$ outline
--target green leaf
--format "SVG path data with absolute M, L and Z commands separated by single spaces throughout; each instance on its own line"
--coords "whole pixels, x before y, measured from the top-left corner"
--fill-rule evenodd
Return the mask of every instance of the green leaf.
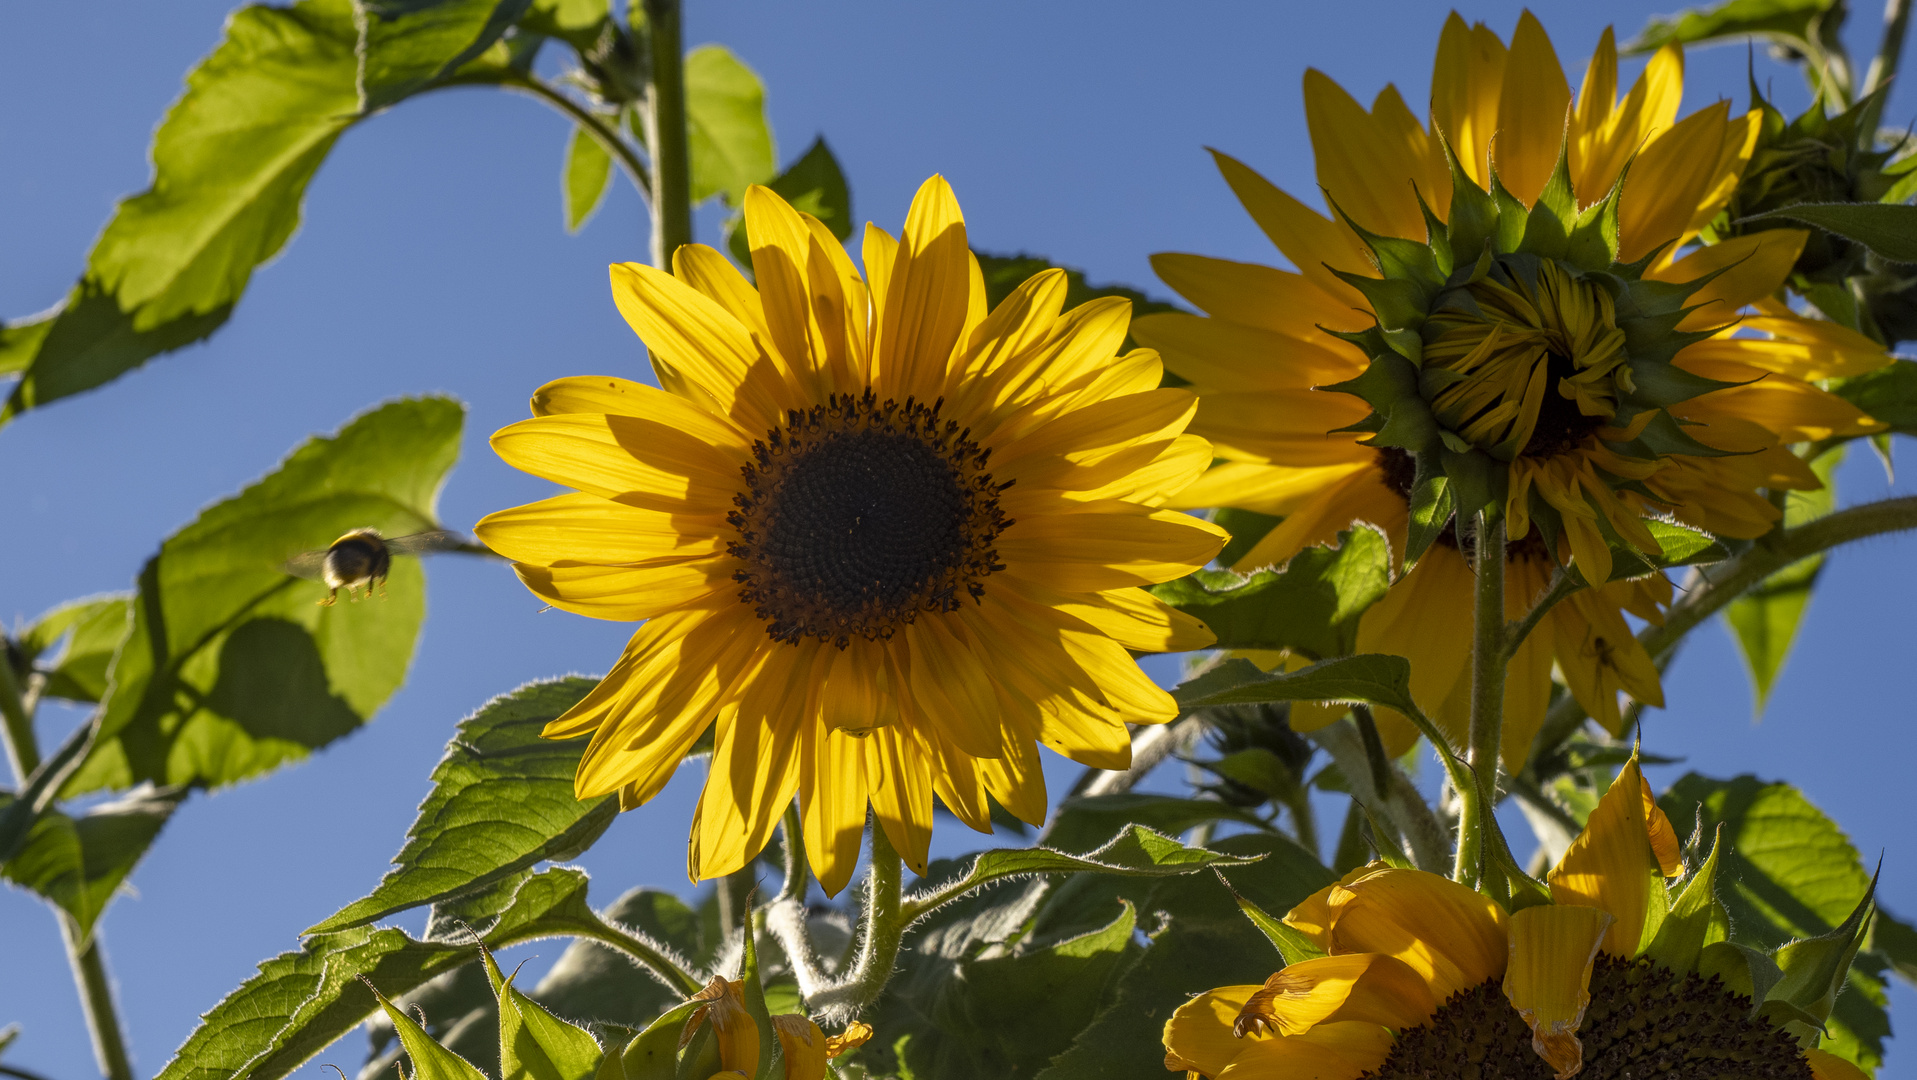
M 771 1080 L 774 1076 L 783 1078 L 786 1072 L 783 1049 L 772 1020 L 764 984 L 761 980 L 760 964 L 756 942 L 758 935 L 753 929 L 749 900 L 743 921 L 743 954 L 741 964 L 741 996 L 744 1009 L 752 1019 L 757 1030 L 759 1046 L 753 1080 Z
M 512 979 L 501 973 L 489 950 L 480 951 L 485 973 L 496 994 L 499 1020 L 500 1080 L 584 1080 L 595 1072 L 603 1055 L 597 1042 L 590 1033 L 555 1016 L 512 985 Z
M 611 155 L 599 139 L 585 127 L 575 127 L 568 144 L 563 187 L 565 216 L 568 232 L 577 232 L 598 208 L 608 188 L 611 177 Z
M 489 702 L 461 724 L 432 775 L 432 789 L 423 803 L 393 866 L 372 893 L 304 932 L 310 934 L 329 933 L 381 919 L 400 911 L 475 891 L 544 860 L 573 858 L 599 837 L 617 814 L 617 800 L 608 796 L 584 801 L 574 798 L 573 779 L 585 741 L 543 740 L 539 731 L 591 691 L 596 680 L 576 677 L 530 684 Z
M 777 165 L 773 137 L 765 111 L 764 88 L 758 76 L 726 48 L 717 44 L 700 46 L 686 53 L 684 69 L 692 202 L 696 204 L 722 194 L 730 205 L 740 206 L 747 187 L 772 179 Z
M 1160 880 L 1138 902 L 1141 925 L 1151 930 L 1151 945 L 1105 990 L 1103 1006 L 1092 1023 L 1077 1032 L 1070 1048 L 1037 1075 L 1042 1080 L 1080 1080 L 1158 1076 L 1163 1055 L 1162 1030 L 1171 1013 L 1193 995 L 1224 985 L 1261 983 L 1283 964 L 1266 937 L 1247 919 L 1232 893 L 1238 892 L 1268 911 L 1285 912 L 1336 878 L 1287 838 L 1266 834 L 1229 836 L 1212 846 L 1238 856 L 1265 855 L 1260 861 L 1229 870 L 1232 888 L 1224 888 L 1208 874 Z
M 1880 906 L 1872 923 L 1871 936 L 1866 947 L 1884 957 L 1894 972 L 1907 983 L 1917 986 L 1917 928 L 1887 912 Z
M 800 158 L 766 185 L 799 211 L 813 215 L 843 242 L 851 233 L 853 224 L 850 190 L 838 162 L 821 135 Z M 734 259 L 743 267 L 751 268 L 750 250 L 742 216 L 736 216 L 727 226 L 727 245 Z
M 1917 206 L 1877 203 L 1798 203 L 1744 219 L 1748 221 L 1782 218 L 1803 222 L 1863 245 L 1882 258 L 1895 263 L 1917 263 Z
M 1288 925 L 1233 889 L 1221 872 L 1219 877 L 1246 917 L 1266 938 L 1279 953 L 1279 967 L 1326 956 L 1327 952 L 1300 931 Z
M 1356 528 L 1340 534 L 1336 548 L 1311 547 L 1295 555 L 1282 571 L 1261 571 L 1248 577 L 1208 570 L 1150 588 L 1154 596 L 1205 622 L 1218 637 L 1218 649 L 1290 650 L 1315 658 L 1348 654 L 1354 648 L 1360 614 L 1384 595 L 1389 585 L 1389 549 L 1382 534 L 1370 528 Z
M 412 1016 L 422 1017 L 421 1026 L 443 1046 L 493 1076 L 499 1073 L 498 1007 L 482 964 L 469 962 L 441 974 L 409 992 L 394 996 L 394 1003 Z M 369 1050 L 360 1074 L 396 1076 L 393 1066 L 405 1056 L 394 1027 L 378 1012 L 365 1022 Z
M 1836 381 L 1832 390 L 1874 418 L 1890 425 L 1895 432 L 1917 436 L 1917 361 L 1898 359 L 1885 366 L 1864 374 Z
M 456 936 L 415 939 L 397 929 L 363 927 L 309 938 L 301 949 L 264 961 L 255 975 L 210 1010 L 159 1075 L 158 1080 L 271 1080 L 285 1076 L 378 1010 L 378 1003 L 359 977 L 364 976 L 395 996 L 475 959 L 472 940 L 460 929 L 450 928 Z M 497 949 L 528 940 L 588 932 L 600 924 L 585 902 L 586 876 L 571 868 L 555 868 L 525 879 L 491 920 L 476 926 L 486 947 Z
M 1721 561 L 1730 557 L 1730 550 L 1708 533 L 1675 522 L 1647 520 L 1642 523 L 1660 545 L 1660 555 L 1649 556 L 1617 538 L 1606 537 L 1613 555 L 1613 566 L 1609 581 L 1620 581 L 1643 577 L 1673 567 Z M 1578 573 L 1574 565 L 1571 572 Z
M 90 703 L 98 702 L 106 690 L 108 666 L 129 631 L 130 597 L 123 593 L 69 602 L 46 613 L 22 633 L 16 644 L 26 660 L 35 661 L 66 637 L 66 647 L 52 664 L 37 664 L 48 673 L 42 694 L 46 697 Z
M 0 420 L 107 382 L 158 354 L 209 336 L 227 318 L 256 267 L 279 251 L 298 226 L 302 192 L 336 140 L 358 117 L 354 12 L 348 0 L 307 0 L 291 8 L 245 7 L 230 17 L 225 39 L 187 78 L 187 91 L 163 119 L 152 144 L 155 178 L 148 191 L 121 203 L 89 257 L 84 278 L 52 321 L 5 342 L 6 365 L 24 372 L 0 416 Z
M 684 1002 L 651 1023 L 626 1046 L 620 1057 L 620 1080 L 673 1080 L 677 1072 L 679 1044 L 685 1023 L 692 1013 L 707 1003 L 696 1000 Z
M 1703 949 L 1721 938 L 1729 917 L 1715 895 L 1719 861 L 1724 849 L 1721 825 L 1709 855 L 1689 879 L 1664 916 L 1646 950 L 1650 957 L 1673 971 L 1681 972 L 1695 968 Z
M 395 1007 L 385 995 L 374 989 L 373 993 L 379 1006 L 396 1030 L 400 1041 L 413 1064 L 413 1072 L 408 1080 L 487 1080 L 484 1074 L 467 1061 L 443 1047 L 428 1034 L 405 1012 Z
M 1717 890 L 1739 944 L 1773 950 L 1792 940 L 1819 937 L 1839 927 L 1866 896 L 1872 881 L 1855 849 L 1839 827 L 1788 783 L 1767 783 L 1748 775 L 1720 781 L 1691 773 L 1679 780 L 1658 802 L 1673 822 L 1700 821 L 1706 832 L 1724 824 Z M 1872 1070 L 1882 1059 L 1883 1041 L 1889 1034 L 1881 974 L 1885 961 L 1865 953 L 1850 970 L 1848 991 L 1837 998 L 1824 1048 Z
M 1245 660 L 1230 660 L 1173 690 L 1173 695 L 1183 711 L 1222 705 L 1286 701 L 1362 702 L 1397 710 L 1409 716 L 1419 713 L 1409 690 L 1409 662 L 1401 657 L 1378 654 L 1363 654 L 1322 661 L 1294 672 L 1265 673 Z
M 402 682 L 424 613 L 424 579 L 417 559 L 395 558 L 385 598 L 320 607 L 324 586 L 287 576 L 282 563 L 301 550 L 320 548 L 351 528 L 372 527 L 396 536 L 434 528 L 437 493 L 457 453 L 464 408 L 445 397 L 393 401 L 355 419 L 334 436 L 311 439 L 264 479 L 209 509 L 163 544 L 141 572 L 131 635 L 113 663 L 98 740 L 64 796 L 147 781 L 215 787 L 259 775 L 349 733 L 365 722 Z
M 358 45 L 357 85 L 361 112 L 368 113 L 388 107 L 447 78 L 498 40 L 528 9 L 531 0 L 355 0 L 362 32 Z
M 28 835 L 25 846 L 0 869 L 0 876 L 49 900 L 72 918 L 81 938 L 89 936 L 98 918 L 188 792 L 183 788 L 159 789 L 141 788 L 118 800 L 93 807 L 77 817 L 52 809 L 41 814 Z
M 1801 1011 L 1820 1024 L 1828 1018 L 1838 994 L 1844 987 L 1872 915 L 1875 880 L 1871 888 L 1843 923 L 1828 934 L 1791 942 L 1778 949 L 1775 960 L 1784 976 L 1767 996 L 1765 1001 L 1782 1001 Z
M 1689 10 L 1675 17 L 1654 16 L 1638 36 L 1624 47 L 1624 53 L 1641 53 L 1653 51 L 1669 43 L 1696 45 L 1756 35 L 1808 52 L 1819 19 L 1834 6 L 1834 0 L 1727 0 L 1712 7 Z
M 1821 553 L 1801 560 L 1775 573 L 1733 601 L 1725 610 L 1725 618 L 1734 635 L 1752 680 L 1754 712 L 1761 716 L 1774 681 L 1786 658 L 1825 560 Z M 1825 486 L 1813 491 L 1788 492 L 1783 524 L 1792 528 L 1830 513 L 1835 505 L 1835 471 L 1845 455 L 1841 445 L 1817 459 L 1811 466 Z

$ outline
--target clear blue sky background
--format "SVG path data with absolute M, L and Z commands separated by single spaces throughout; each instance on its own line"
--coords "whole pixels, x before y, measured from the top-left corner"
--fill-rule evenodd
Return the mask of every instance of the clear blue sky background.
M 67 599 L 125 587 L 162 537 L 274 465 L 296 443 L 391 395 L 447 391 L 470 404 L 465 452 L 441 503 L 446 523 L 465 529 L 487 511 L 544 496 L 549 486 L 504 467 L 485 447 L 487 432 L 523 416 L 529 391 L 554 376 L 595 373 L 644 377 L 642 350 L 608 300 L 605 264 L 646 257 L 646 214 L 631 190 L 619 190 L 578 237 L 563 233 L 557 182 L 567 123 L 531 99 L 465 89 L 413 101 L 348 133 L 310 188 L 305 227 L 211 343 L 163 358 L 103 390 L 35 412 L 0 432 L 0 618 L 23 619 Z M 825 132 L 852 178 L 856 217 L 897 229 L 915 187 L 934 171 L 953 181 L 977 247 L 1038 252 L 1159 294 L 1146 255 L 1168 249 L 1276 261 L 1211 167 L 1204 145 L 1233 152 L 1303 198 L 1316 197 L 1298 87 L 1306 66 L 1320 66 L 1365 101 L 1388 81 L 1423 103 L 1443 7 L 1428 3 L 888 3 L 689 0 L 688 43 L 725 42 L 764 76 L 783 159 Z M 271 779 L 189 801 L 103 923 L 138 1070 L 156 1072 L 205 1010 L 308 926 L 367 891 L 397 848 L 455 721 L 488 698 L 535 677 L 605 669 L 629 628 L 546 612 L 498 565 L 442 557 L 430 565 L 430 614 L 408 684 L 369 728 Z M 1917 844 L 1910 841 L 1908 772 L 1917 755 L 1907 672 L 1916 598 L 1908 542 L 1882 541 L 1841 552 L 1827 572 L 1765 719 L 1754 724 L 1746 678 L 1723 630 L 1701 629 L 1666 682 L 1670 708 L 1646 719 L 1647 747 L 1719 776 L 1750 772 L 1796 781 L 1872 856 L 1885 851 L 1883 901 L 1917 915 Z M 220 37 L 221 0 L 154 3 L 11 5 L 0 83 L 0 318 L 39 310 L 64 295 L 115 200 L 148 184 L 147 139 L 189 69 Z M 94 1074 L 84 1028 L 51 916 L 26 894 L 0 889 L 0 1024 L 22 1022 L 25 1034 L 6 1060 L 65 1080 Z M 641 882 L 685 890 L 682 844 L 702 770 L 691 768 L 648 808 L 625 816 L 586 859 L 600 903 Z M 1550 5 L 1541 13 L 1575 79 L 1607 21 L 1627 37 L 1664 3 Z M 1693 54 L 1685 109 L 1744 92 L 1743 48 Z M 1864 453 L 1841 473 L 1845 502 L 1883 496 L 1884 472 Z M 1483 2 L 1464 11 L 1509 36 L 1518 5 Z M 944 818 L 934 850 L 949 854 L 980 846 L 980 839 Z M 1804 99 L 1796 74 L 1758 59 L 1793 112 Z M 354 1035 L 321 1057 L 355 1069 L 364 1046 Z M 1893 1051 L 1885 1076 L 1917 1076 L 1916 1057 Z M 1874 46 L 1875 12 L 1857 15 L 1858 48 Z M 1917 99 L 1900 92 L 1887 119 L 1905 125 Z M 1077 768 L 1056 760 L 1048 773 L 1059 791 Z M 698 238 L 716 241 L 718 216 L 704 212 Z M 1894 1017 L 1917 1000 L 1899 988 Z M 48 716 L 43 740 L 72 717 Z

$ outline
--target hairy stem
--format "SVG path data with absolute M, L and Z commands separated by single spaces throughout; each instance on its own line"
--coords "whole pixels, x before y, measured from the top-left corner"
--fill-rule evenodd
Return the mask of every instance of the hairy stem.
M 625 953 L 642 964 L 666 985 L 688 997 L 702 989 L 703 984 L 696 976 L 686 970 L 662 949 L 642 936 L 630 933 L 614 925 L 601 921 L 596 929 L 584 932 L 586 936 Z M 494 948 L 504 948 L 509 942 L 496 942 Z
M 1541 620 L 1560 602 L 1584 586 L 1563 569 L 1559 569 L 1545 593 L 1522 618 L 1507 625 L 1504 634 L 1504 662 L 1507 666 L 1519 648 Z
M 901 857 L 892 846 L 881 824 L 874 819 L 869 826 L 872 849 L 861 921 L 863 925 L 858 952 L 845 979 L 807 1000 L 828 1024 L 842 1024 L 855 1019 L 877 999 L 893 972 L 904 931 L 910 920 L 901 905 L 902 871 Z
M 56 912 L 81 998 L 97 1061 L 106 1080 L 132 1080 L 133 1075 L 109 976 L 96 934 L 83 940 L 75 923 L 63 913 Z
M 1502 710 L 1507 659 L 1505 606 L 1504 602 L 1506 541 L 1503 519 L 1480 515 L 1475 540 L 1475 600 L 1468 763 L 1477 776 L 1482 790 L 1494 793 L 1502 729 Z
M 1308 738 L 1326 751 L 1339 767 L 1356 800 L 1380 819 L 1400 830 L 1409 856 L 1416 867 L 1438 873 L 1449 857 L 1450 840 L 1443 825 L 1408 778 L 1392 763 L 1387 763 L 1386 778 L 1388 789 L 1380 790 L 1373 781 L 1372 760 L 1357 725 L 1341 721 L 1311 733 Z
M 1089 796 L 1125 793 L 1167 758 L 1194 743 L 1203 733 L 1204 721 L 1197 716 L 1188 716 L 1171 723 L 1144 726 L 1134 733 L 1132 744 L 1132 765 L 1126 769 L 1110 771 L 1088 768 L 1070 792 L 1071 796 Z
M 780 894 L 765 911 L 766 927 L 780 943 L 793 967 L 801 997 L 808 1002 L 827 985 L 828 975 L 819 958 L 807 924 L 805 902 L 809 880 L 805 859 L 802 823 L 796 802 L 787 808 L 782 824 L 785 878 Z
M 31 710 L 27 706 L 24 693 L 11 663 L 11 648 L 0 650 L 0 718 L 4 719 L 4 741 L 18 787 L 25 788 L 29 777 L 40 764 L 40 757 L 33 727 Z
M 689 157 L 683 61 L 683 38 L 680 0 L 643 0 L 651 58 L 651 83 L 644 110 L 645 123 L 653 165 L 653 197 L 650 201 L 652 221 L 652 263 L 659 269 L 670 271 L 672 253 L 692 240 Z

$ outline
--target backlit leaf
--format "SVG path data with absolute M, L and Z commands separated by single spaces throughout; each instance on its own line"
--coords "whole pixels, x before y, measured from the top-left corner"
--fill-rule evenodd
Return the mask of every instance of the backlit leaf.
M 370 112 L 391 106 L 449 76 L 489 47 L 528 10 L 531 0 L 355 0 L 362 34 L 359 44 L 358 86 L 361 111 Z
M 125 595 L 112 595 L 71 602 L 44 614 L 22 634 L 17 644 L 26 657 L 48 673 L 42 696 L 82 702 L 97 702 L 105 691 L 107 671 L 116 651 L 127 636 L 130 613 L 130 598 Z M 65 638 L 66 646 L 53 661 L 44 660 L 42 655 Z
M 1357 528 L 1341 534 L 1336 548 L 1312 547 L 1300 552 L 1280 571 L 1260 571 L 1247 577 L 1223 571 L 1204 571 L 1151 588 L 1154 596 L 1205 622 L 1219 638 L 1217 648 L 1231 650 L 1291 650 L 1314 659 L 1347 654 L 1354 648 L 1359 616 L 1384 594 L 1389 584 L 1389 549 L 1382 534 L 1370 528 Z
M 131 635 L 114 661 L 99 739 L 64 795 L 149 782 L 217 786 L 254 776 L 309 753 L 363 724 L 403 681 L 424 612 L 424 578 L 417 558 L 395 558 L 385 597 L 319 607 L 325 586 L 287 575 L 283 561 L 302 550 L 323 548 L 349 529 L 374 526 L 390 537 L 433 529 L 438 491 L 457 453 L 464 409 L 447 398 L 397 400 L 354 419 L 334 436 L 311 439 L 264 479 L 209 509 L 163 544 L 141 572 Z
M 705 45 L 687 52 L 684 63 L 685 90 L 692 201 L 696 204 L 721 193 L 735 207 L 742 202 L 746 187 L 772 179 L 776 166 L 773 138 L 764 106 L 764 88 L 758 76 L 722 45 Z
M 1806 42 L 1815 35 L 1816 21 L 1834 6 L 1834 0 L 1727 0 L 1714 6 L 1689 10 L 1674 17 L 1662 16 L 1653 17 L 1638 37 L 1623 47 L 1626 53 L 1651 52 L 1669 43 L 1693 45 L 1757 36 L 1804 50 Z
M 187 793 L 184 788 L 160 789 L 142 787 L 123 798 L 95 806 L 75 816 L 53 809 L 39 815 L 21 851 L 0 868 L 0 876 L 51 901 L 73 919 L 82 937 L 89 936 L 96 921 Z
M 569 232 L 577 232 L 598 208 L 609 186 L 612 167 L 610 154 L 602 143 L 584 127 L 575 127 L 568 144 L 563 188 L 566 223 Z
M 1725 616 L 1752 678 L 1754 711 L 1761 716 L 1774 680 L 1784 663 L 1824 562 L 1824 555 L 1818 553 L 1780 570 L 1734 600 L 1725 610 Z M 1820 457 L 1812 467 L 1825 486 L 1817 490 L 1788 492 L 1783 525 L 1792 528 L 1830 513 L 1835 504 L 1835 469 L 1845 456 L 1842 446 Z
M 568 859 L 586 848 L 608 827 L 617 811 L 617 800 L 607 797 L 583 801 L 574 798 L 573 779 L 585 742 L 541 739 L 540 730 L 582 698 L 596 681 L 578 677 L 531 684 L 489 702 L 461 724 L 432 775 L 432 786 L 389 873 L 370 894 L 305 932 L 328 933 L 371 922 L 403 910 L 475 891 L 546 859 Z

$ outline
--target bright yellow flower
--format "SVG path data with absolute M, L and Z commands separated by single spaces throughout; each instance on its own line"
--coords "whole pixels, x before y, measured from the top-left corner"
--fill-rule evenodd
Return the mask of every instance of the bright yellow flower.
M 1746 1076 L 1831 1080 L 1855 1075 L 1855 1066 L 1817 1050 L 1802 1051 L 1790 1033 L 1752 1015 L 1751 1001 L 1696 971 L 1698 948 L 1674 971 L 1649 952 L 1665 914 L 1664 879 L 1684 872 L 1675 835 L 1633 760 L 1627 765 L 1549 878 L 1553 902 L 1507 911 L 1489 898 L 1436 874 L 1375 864 L 1360 868 L 1301 903 L 1284 919 L 1330 955 L 1291 964 L 1260 985 L 1221 987 L 1180 1006 L 1165 1026 L 1166 1068 L 1219 1080 L 1481 1077 L 1485 1080 L 1616 1080 L 1636 1076 Z M 1759 1061 L 1767 1070 L 1748 1073 L 1747 1063 Z
M 964 822 L 989 831 L 987 792 L 1021 818 L 1040 823 L 1047 806 L 1036 743 L 1098 768 L 1124 768 L 1131 749 L 1125 724 L 1169 721 L 1177 709 L 1126 651 L 1186 650 L 1211 643 L 1209 631 L 1139 589 L 1200 568 L 1222 547 L 1223 530 L 1161 505 L 1212 460 L 1206 441 L 1183 433 L 1197 403 L 1189 391 L 1160 389 L 1161 363 L 1149 349 L 1113 356 L 1128 330 L 1129 302 L 1104 298 L 1061 313 L 1067 281 L 1057 270 L 1032 277 L 990 313 L 956 200 L 937 176 L 919 189 L 900 240 L 868 225 L 862 277 L 830 232 L 765 188 L 751 188 L 744 204 L 757 288 L 707 246 L 681 247 L 671 275 L 635 263 L 611 267 L 615 302 L 649 349 L 662 390 L 612 376 L 563 379 L 538 390 L 531 418 L 499 431 L 491 444 L 508 463 L 577 491 L 486 517 L 477 532 L 551 606 L 596 618 L 646 621 L 600 686 L 544 731 L 551 738 L 593 737 L 576 774 L 581 798 L 618 792 L 623 808 L 647 802 L 716 719 L 711 767 L 692 830 L 688 868 L 695 880 L 732 872 L 758 853 L 796 792 L 810 864 L 830 894 L 849 880 L 869 806 L 907 865 L 924 872 L 935 794 Z
M 710 1023 L 718 1071 L 710 1075 L 715 1080 L 734 1076 L 753 1077 L 758 1067 L 759 1030 L 744 1005 L 742 982 L 715 978 L 693 998 L 710 1003 L 692 1012 L 682 1032 L 679 1045 L 682 1050 L 697 1036 L 702 1026 Z M 785 1080 L 824 1080 L 828 1072 L 827 1062 L 869 1041 L 874 1032 L 870 1025 L 854 1021 L 839 1035 L 827 1037 L 816 1024 L 802 1014 L 772 1014 L 771 1019 L 783 1056 Z
M 1365 398 L 1321 389 L 1372 374 L 1373 356 L 1345 337 L 1370 332 L 1388 317 L 1362 289 L 1385 273 L 1355 229 L 1311 210 L 1235 160 L 1218 154 L 1219 167 L 1253 218 L 1299 272 L 1183 254 L 1156 255 L 1159 276 L 1210 317 L 1166 313 L 1138 319 L 1133 331 L 1202 397 L 1191 431 L 1211 439 L 1221 463 L 1176 497 L 1174 506 L 1237 507 L 1285 519 L 1236 563 L 1242 571 L 1280 563 L 1360 521 L 1378 524 L 1403 553 L 1409 502 L 1429 460 L 1472 458 L 1495 470 L 1510 541 L 1509 615 L 1525 612 L 1563 561 L 1600 583 L 1611 575 L 1613 543 L 1659 551 L 1640 519 L 1663 514 L 1727 537 L 1756 538 L 1779 519 L 1763 489 L 1813 489 L 1819 482 L 1787 444 L 1875 430 L 1874 421 L 1810 381 L 1866 371 L 1890 361 L 1883 348 L 1839 326 L 1800 318 L 1773 300 L 1806 237 L 1801 230 L 1772 230 L 1673 257 L 1730 197 L 1756 134 L 1755 115 L 1732 117 L 1722 101 L 1679 120 L 1683 57 L 1674 46 L 1657 54 L 1623 101 L 1618 101 L 1614 39 L 1606 30 L 1575 101 L 1544 29 L 1526 12 L 1508 49 L 1491 31 L 1451 16 L 1439 43 L 1428 131 L 1389 85 L 1368 111 L 1323 74 L 1308 71 L 1303 92 L 1321 186 L 1350 222 L 1374 236 L 1421 238 L 1451 210 L 1455 176 L 1547 218 L 1542 200 L 1563 150 L 1570 202 L 1590 225 L 1582 266 L 1550 255 L 1462 253 L 1433 310 L 1414 312 L 1407 393 L 1435 426 L 1421 458 L 1395 444 Z M 1620 611 L 1655 620 L 1670 586 L 1655 578 L 1592 589 L 1559 608 L 1522 648 L 1507 685 L 1504 763 L 1520 768 L 1548 698 L 1554 661 L 1590 714 L 1618 728 L 1618 691 L 1659 704 L 1658 674 L 1628 632 Z M 1362 623 L 1360 647 L 1409 656 L 1420 705 L 1451 727 L 1463 724 L 1469 632 L 1440 629 L 1472 610 L 1465 562 L 1449 529 Z M 1623 269 L 1589 270 L 1608 204 L 1617 261 L 1647 260 L 1640 283 Z M 1660 322 L 1620 302 L 1659 291 L 1676 308 Z M 1416 738 L 1401 719 L 1389 725 L 1400 749 Z

